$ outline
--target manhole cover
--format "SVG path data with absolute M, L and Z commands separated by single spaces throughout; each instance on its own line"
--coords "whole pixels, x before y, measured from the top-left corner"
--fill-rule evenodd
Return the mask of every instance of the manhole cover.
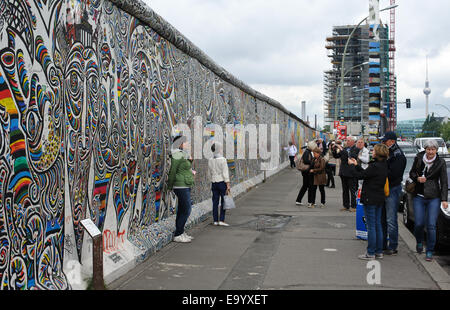
M 255 219 L 248 222 L 240 226 L 247 228 L 258 231 L 275 230 L 281 230 L 284 226 L 288 224 L 292 217 L 283 215 L 257 215 Z

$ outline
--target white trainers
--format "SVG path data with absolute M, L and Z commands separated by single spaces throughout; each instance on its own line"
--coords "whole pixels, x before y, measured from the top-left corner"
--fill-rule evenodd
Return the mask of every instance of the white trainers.
M 324 204 L 320 204 L 320 208 L 324 209 L 325 207 L 326 209 L 326 205 Z
M 230 225 L 224 222 L 219 222 L 219 226 L 229 227 Z
M 309 203 L 308 206 L 308 208 L 312 208 L 311 209 L 315 208 L 315 204 Z
M 192 240 L 188 238 L 183 234 L 175 237 L 174 237 L 173 241 L 179 243 L 190 243 L 191 241 Z
M 300 202 L 296 202 L 296 205 L 300 206 L 304 206 L 304 204 Z
M 194 237 L 189 235 L 185 233 L 183 235 L 187 238 L 192 240 L 196 239 Z
M 214 222 L 213 225 L 215 226 L 219 226 L 219 222 Z

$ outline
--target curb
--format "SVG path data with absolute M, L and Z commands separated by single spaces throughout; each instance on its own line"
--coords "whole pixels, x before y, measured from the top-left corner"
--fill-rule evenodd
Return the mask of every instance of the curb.
M 424 260 L 423 255 L 417 253 L 415 249 L 416 245 L 416 241 L 413 235 L 404 225 L 401 219 L 399 217 L 398 221 L 399 233 L 400 237 L 404 240 L 410 250 L 419 263 L 420 263 L 430 276 L 436 283 L 441 290 L 450 290 L 450 276 L 434 259 L 431 263 Z

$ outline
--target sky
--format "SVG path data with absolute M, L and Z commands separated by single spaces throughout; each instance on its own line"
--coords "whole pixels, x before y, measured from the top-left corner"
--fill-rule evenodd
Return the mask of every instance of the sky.
M 331 35 L 333 26 L 342 25 L 355 25 L 369 14 L 369 0 L 363 0 L 199 0 L 142 0 L 158 14 L 171 24 L 219 65 L 254 89 L 278 101 L 296 115 L 301 116 L 301 101 L 307 101 L 307 114 L 312 122 L 316 113 L 320 126 L 324 126 L 323 97 L 323 72 L 332 68 L 325 46 L 325 38 Z M 412 109 L 406 109 L 406 105 L 399 105 L 398 121 L 425 118 L 425 97 L 423 90 L 425 85 L 426 57 L 429 56 L 429 76 L 432 93 L 430 97 L 430 113 L 434 111 L 437 116 L 450 116 L 450 68 L 450 20 L 447 15 L 450 10 L 450 0 L 397 0 L 396 19 L 396 70 L 398 81 L 398 102 L 404 102 L 408 97 L 412 102 Z M 389 11 L 380 13 L 383 23 L 389 23 Z M 380 9 L 390 5 L 390 0 L 380 0 Z

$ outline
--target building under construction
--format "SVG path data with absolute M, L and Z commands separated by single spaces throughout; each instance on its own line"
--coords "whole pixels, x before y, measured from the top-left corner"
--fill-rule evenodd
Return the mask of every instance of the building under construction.
M 345 26 L 334 26 L 332 36 L 326 38 L 326 49 L 331 60 L 332 68 L 324 73 L 324 99 L 325 125 L 329 125 L 333 128 L 333 121 L 343 121 L 347 123 L 355 122 L 360 123 L 367 124 L 369 120 L 369 25 L 360 25 L 351 38 L 348 45 L 345 60 L 344 70 L 345 74 L 343 87 L 338 89 L 341 79 L 341 72 L 343 55 L 346 44 L 352 32 L 357 26 L 353 25 Z M 387 25 L 380 25 L 380 33 L 381 45 L 380 52 L 381 78 L 380 82 L 382 94 L 381 101 L 381 109 L 385 111 L 389 119 L 392 110 L 389 106 L 390 100 L 390 94 L 389 90 L 390 86 L 389 53 L 389 30 Z M 341 96 L 340 91 L 343 91 L 343 104 L 341 104 Z

